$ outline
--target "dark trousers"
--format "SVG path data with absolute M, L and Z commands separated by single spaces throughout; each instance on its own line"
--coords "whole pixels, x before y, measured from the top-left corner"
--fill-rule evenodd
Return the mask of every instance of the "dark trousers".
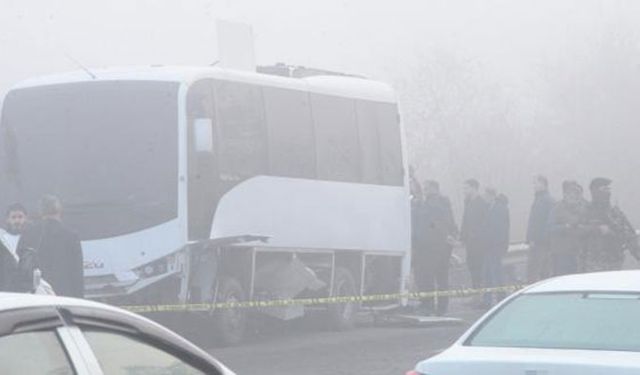
M 574 274 L 578 272 L 578 254 L 567 252 L 556 252 L 552 254 L 552 260 L 553 276 L 559 276 L 571 274 Z
M 471 280 L 471 284 L 474 289 L 482 288 L 484 284 L 484 269 L 485 255 L 481 249 L 473 246 L 467 245 L 466 250 L 466 260 L 467 266 L 469 270 Z
M 532 246 L 529 250 L 527 266 L 527 279 L 530 284 L 547 278 L 551 276 L 552 269 L 551 268 L 550 252 L 548 244 L 537 244 Z
M 503 286 L 504 278 L 503 274 L 502 257 L 500 254 L 489 254 L 485 260 L 483 269 L 484 285 L 485 288 L 495 288 Z M 492 291 L 494 292 L 485 292 L 483 301 L 486 306 L 491 306 L 495 303 L 504 298 L 505 294 L 504 292 Z
M 445 291 L 449 289 L 449 273 L 450 259 L 452 250 L 449 245 L 436 245 L 432 246 L 427 246 L 423 249 L 424 253 L 416 257 L 414 272 L 417 286 L 420 292 Z M 435 312 L 438 314 L 443 314 L 448 310 L 449 296 L 438 296 L 435 298 L 427 298 L 422 300 L 421 306 L 430 312 Z

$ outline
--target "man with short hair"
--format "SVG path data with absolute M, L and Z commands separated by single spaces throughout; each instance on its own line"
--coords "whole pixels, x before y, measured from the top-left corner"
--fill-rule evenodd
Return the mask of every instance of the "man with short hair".
M 581 261 L 582 271 L 589 272 L 615 270 L 621 269 L 625 258 L 625 251 L 627 251 L 638 260 L 640 256 L 640 250 L 636 231 L 620 208 L 611 204 L 611 179 L 599 177 L 592 180 L 590 187 L 592 199 L 586 210 L 586 223 L 588 232 Z
M 0 290 L 16 292 L 21 290 L 18 279 L 18 266 L 19 258 L 17 254 L 17 248 L 21 233 L 26 224 L 27 216 L 27 211 L 21 204 L 16 203 L 9 206 L 6 211 L 5 223 L 6 229 L 0 230 Z
M 411 209 L 411 234 L 412 256 L 412 268 L 415 269 L 416 265 L 416 254 L 422 249 L 424 237 L 424 232 L 422 229 L 423 217 L 424 197 L 421 185 L 414 178 L 411 182 L 410 211 Z
M 533 178 L 534 191 L 535 197 L 530 212 L 528 223 L 526 241 L 529 246 L 529 253 L 527 267 L 527 277 L 529 282 L 532 283 L 549 277 L 551 272 L 548 229 L 548 222 L 550 213 L 555 204 L 554 200 L 549 193 L 548 180 L 543 176 L 539 175 Z
M 419 292 L 431 292 L 435 290 L 444 291 L 449 289 L 449 270 L 452 246 L 457 230 L 449 199 L 441 194 L 439 183 L 433 180 L 428 180 L 423 183 L 424 191 L 424 197 L 417 216 L 416 235 L 418 242 L 413 254 L 414 273 Z M 434 313 L 439 316 L 444 315 L 448 308 L 449 297 L 439 295 L 438 298 L 425 298 L 421 304 L 422 312 L 429 315 Z
M 483 284 L 484 259 L 486 255 L 486 248 L 484 238 L 485 222 L 488 210 L 487 203 L 479 193 L 480 185 L 476 179 L 470 179 L 465 182 L 463 187 L 465 196 L 464 210 L 461 228 L 460 239 L 465 246 L 466 254 L 466 262 L 470 273 L 472 288 L 481 288 Z
M 508 250 L 510 235 L 510 217 L 508 203 L 508 198 L 503 194 L 499 194 L 495 188 L 490 187 L 485 189 L 485 200 L 488 205 L 487 216 L 485 222 L 485 230 L 484 234 L 486 243 L 486 254 L 483 266 L 483 274 L 484 282 L 483 287 L 488 288 L 498 288 L 503 286 L 503 266 L 502 261 Z M 496 303 L 504 297 L 504 292 L 485 292 L 483 300 L 483 308 L 490 308 Z
M 5 221 L 6 229 L 0 233 L 0 240 L 4 246 L 8 249 L 15 259 L 18 260 L 17 249 L 20 238 L 27 222 L 27 210 L 21 203 L 14 203 L 7 208 L 6 212 Z
M 63 209 L 60 201 L 56 196 L 48 195 L 41 198 L 40 207 L 42 218 L 24 232 L 18 247 L 19 251 L 34 249 L 37 254 L 37 267 L 41 270 L 43 278 L 49 282 L 57 295 L 83 298 L 84 291 L 83 270 L 83 257 L 81 244 L 77 236 L 62 223 L 62 217 Z

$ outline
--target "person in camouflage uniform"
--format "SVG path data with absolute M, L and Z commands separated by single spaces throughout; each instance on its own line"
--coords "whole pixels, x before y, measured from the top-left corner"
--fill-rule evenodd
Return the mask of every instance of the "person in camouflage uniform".
M 590 185 L 592 201 L 588 206 L 586 211 L 585 220 L 588 229 L 585 246 L 581 259 L 581 272 L 591 272 L 613 270 L 618 270 L 622 268 L 626 250 L 638 260 L 640 256 L 640 249 L 636 232 L 624 213 L 618 207 L 611 204 L 611 180 L 606 178 L 595 178 Z

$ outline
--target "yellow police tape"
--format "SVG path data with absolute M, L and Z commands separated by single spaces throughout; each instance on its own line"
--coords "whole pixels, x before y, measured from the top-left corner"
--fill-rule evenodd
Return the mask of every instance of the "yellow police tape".
M 418 300 L 443 296 L 458 298 L 493 292 L 499 292 L 510 293 L 521 289 L 526 285 L 512 285 L 500 287 L 471 289 L 467 288 L 442 291 L 400 293 L 354 296 L 344 296 L 290 299 L 268 300 L 242 301 L 207 303 L 168 304 L 146 305 L 125 305 L 119 307 L 128 311 L 138 313 L 173 312 L 201 312 L 212 311 L 220 309 L 259 308 L 282 307 L 300 305 L 306 306 L 334 304 L 355 303 L 389 301 L 404 299 Z

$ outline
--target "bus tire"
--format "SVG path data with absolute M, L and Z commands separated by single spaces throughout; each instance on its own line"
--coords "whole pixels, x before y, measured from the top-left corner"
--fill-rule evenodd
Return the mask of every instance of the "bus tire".
M 235 345 L 241 342 L 244 338 L 247 327 L 247 308 L 221 308 L 214 311 L 214 317 L 215 334 L 214 341 L 219 342 L 223 345 L 228 346 Z M 218 284 L 217 299 L 216 303 L 237 302 L 246 301 L 246 294 L 240 282 L 236 279 L 232 277 L 222 277 Z
M 341 331 L 350 329 L 354 327 L 356 315 L 359 303 L 355 302 L 347 302 L 345 303 L 330 303 L 327 308 L 327 312 L 330 328 Z M 351 272 L 347 269 L 339 266 L 335 271 L 333 290 L 331 295 L 335 297 L 348 296 L 353 296 L 357 295 L 355 280 Z

